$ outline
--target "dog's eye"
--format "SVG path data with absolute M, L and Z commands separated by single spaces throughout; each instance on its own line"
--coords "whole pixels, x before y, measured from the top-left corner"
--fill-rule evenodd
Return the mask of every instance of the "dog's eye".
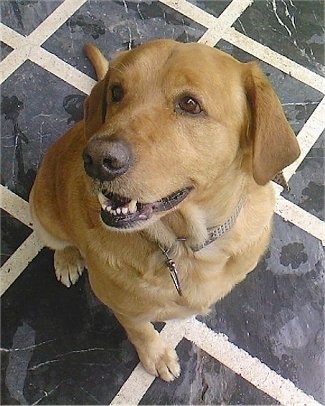
M 201 113 L 202 111 L 202 109 L 200 103 L 192 97 L 190 96 L 184 96 L 179 100 L 178 105 L 178 107 L 183 111 L 187 113 L 195 115 Z
M 124 95 L 124 91 L 121 85 L 113 85 L 111 88 L 111 98 L 112 102 L 117 103 L 121 101 Z

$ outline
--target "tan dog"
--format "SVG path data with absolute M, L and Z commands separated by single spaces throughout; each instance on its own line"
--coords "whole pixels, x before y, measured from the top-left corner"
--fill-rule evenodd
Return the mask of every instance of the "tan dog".
M 146 370 L 169 382 L 179 375 L 180 369 L 175 351 L 155 331 L 151 322 L 208 312 L 211 305 L 224 296 L 254 268 L 268 244 L 275 199 L 270 181 L 279 171 L 299 157 L 299 149 L 296 139 L 287 122 L 278 99 L 267 80 L 254 63 L 243 64 L 224 53 L 204 45 L 178 43 L 171 40 L 158 40 L 120 54 L 111 62 L 107 73 L 108 63 L 96 48 L 88 46 L 87 51 L 95 66 L 100 81 L 93 89 L 85 104 L 85 119 L 76 125 L 50 148 L 39 171 L 30 199 L 35 228 L 45 243 L 55 251 L 54 258 L 56 276 L 67 286 L 76 282 L 85 262 L 92 288 L 100 300 L 112 309 L 133 343 Z

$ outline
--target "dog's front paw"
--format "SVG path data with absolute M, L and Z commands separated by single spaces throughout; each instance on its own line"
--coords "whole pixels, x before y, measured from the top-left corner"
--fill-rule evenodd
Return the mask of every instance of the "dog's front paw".
M 54 254 L 54 261 L 55 273 L 58 280 L 62 282 L 65 286 L 69 287 L 76 283 L 83 271 L 84 267 L 84 261 L 80 254 L 79 250 L 74 247 L 67 247 L 61 250 L 56 250 Z
M 149 373 L 153 375 L 158 376 L 162 379 L 168 382 L 172 381 L 179 376 L 181 371 L 176 351 L 172 348 L 158 335 L 155 340 L 149 343 L 145 343 L 146 345 L 141 346 L 141 349 L 138 348 L 138 354 L 141 362 L 143 366 Z

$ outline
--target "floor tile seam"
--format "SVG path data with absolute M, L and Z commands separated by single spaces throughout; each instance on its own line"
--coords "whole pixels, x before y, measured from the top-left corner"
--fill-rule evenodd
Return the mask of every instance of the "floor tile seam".
M 284 378 L 270 368 L 259 359 L 251 355 L 243 349 L 238 347 L 229 341 L 227 336 L 221 333 L 216 333 L 203 323 L 195 319 L 188 321 L 185 330 L 185 338 L 189 340 L 214 358 L 259 389 L 284 405 L 321 405 L 312 396 L 307 394 L 296 386 L 292 381 Z
M 86 94 L 89 94 L 91 89 L 96 83 L 93 79 L 64 61 L 56 55 L 51 53 L 45 49 L 38 45 L 29 44 L 27 39 L 8 27 L 2 24 L 0 27 L 4 34 L 1 40 L 12 47 L 18 46 L 0 63 L 0 67 L 2 75 L 0 84 L 5 80 L 17 69 L 25 62 L 29 60 L 73 86 L 80 90 Z M 11 36 L 14 40 L 10 40 Z
M 301 153 L 297 160 L 292 164 L 283 170 L 284 176 L 288 180 L 295 174 L 297 170 L 300 165 L 304 160 L 321 135 L 325 128 L 325 124 L 324 120 L 325 114 L 325 97 L 324 97 L 313 112 L 297 135 L 297 139 L 300 147 Z
M 171 8 L 180 13 L 186 17 L 199 24 L 206 28 L 209 28 L 216 24 L 217 18 L 209 13 L 189 2 L 185 0 L 159 0 L 159 2 Z
M 0 62 L 0 84 L 1 84 L 12 74 L 28 59 L 28 55 L 30 51 L 30 47 L 25 47 L 23 48 L 19 48 L 15 49 Z
M 140 363 L 139 363 L 128 378 L 124 383 L 110 404 L 112 405 L 119 404 L 130 405 L 139 404 L 139 403 L 151 385 L 156 378 L 145 371 Z M 166 324 L 160 334 L 167 343 L 174 348 L 178 345 L 183 338 L 185 333 L 185 327 L 187 323 L 187 320 L 171 320 L 166 322 Z
M 1 36 L 2 40 L 14 49 L 0 64 L 1 77 L 0 84 L 5 80 L 27 60 L 31 50 L 41 46 L 46 40 L 84 4 L 88 0 L 65 0 L 27 36 L 21 35 L 4 24 L 1 24 Z
M 232 0 L 231 2 L 226 8 L 220 15 L 217 19 L 218 23 L 219 26 L 220 24 L 226 28 L 226 29 L 231 27 L 234 23 L 253 2 L 253 0 Z
M 239 32 L 234 28 L 230 27 L 222 33 L 222 39 L 230 43 L 261 60 L 291 76 L 303 83 L 313 88 L 323 94 L 325 94 L 325 78 L 294 61 L 263 44 Z
M 322 245 L 325 245 L 325 229 L 324 222 L 317 217 L 303 209 L 297 205 L 288 200 L 281 196 L 278 196 L 276 202 L 275 213 L 279 215 L 286 221 L 290 222 L 306 232 L 310 235 L 316 238 L 322 242 Z
M 14 49 L 0 62 L 0 70 L 1 74 L 0 79 L 0 84 L 4 82 L 17 68 L 27 60 L 30 48 L 30 46 L 25 47 L 26 41 L 26 37 L 20 34 L 6 25 L 0 22 L 0 40 Z
M 64 24 L 83 4 L 87 2 L 87 0 L 64 0 L 61 4 L 46 17 L 26 38 L 27 42 L 31 44 L 40 46 Z
M 234 23 L 251 4 L 252 4 L 252 0 L 233 0 L 228 6 L 215 21 L 215 23 L 209 27 L 207 31 L 201 37 L 198 42 L 209 46 L 214 47 L 217 42 L 222 38 L 223 32 L 230 28 Z
M 6 187 L 0 184 L 0 194 L 1 198 L 0 203 L 0 207 L 28 227 L 32 229 L 32 220 L 30 214 L 29 207 L 29 203 L 16 194 Z
M 44 246 L 40 241 L 37 236 L 35 232 L 31 234 L 25 240 L 2 266 L 0 269 L 0 297 L 9 288 L 27 267 L 31 261 L 35 258 Z
M 219 17 L 216 17 L 196 6 L 184 0 L 180 1 L 168 0 L 158 0 L 194 21 L 204 26 L 207 30 L 203 35 L 198 42 L 214 46 L 217 35 L 218 40 L 221 38 L 222 32 L 231 26 L 252 3 L 252 0 L 233 0 L 220 15 Z M 209 40 L 211 36 L 213 40 Z
M 0 23 L 0 40 L 14 49 L 17 48 L 21 47 L 23 41 L 24 42 L 26 38 L 26 37 L 22 35 L 5 24 L 1 22 Z
M 36 47 L 31 50 L 29 56 L 29 60 L 36 64 L 48 72 L 54 75 L 65 82 L 79 90 L 88 95 L 96 83 L 96 81 L 87 75 L 72 66 L 57 56 L 44 49 L 40 47 Z

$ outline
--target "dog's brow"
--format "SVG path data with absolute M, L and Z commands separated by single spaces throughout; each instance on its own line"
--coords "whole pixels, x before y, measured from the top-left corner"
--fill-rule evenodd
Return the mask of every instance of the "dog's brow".
M 117 66 L 112 66 L 111 65 L 110 70 L 115 71 L 121 74 L 123 74 L 123 73 L 125 69 L 126 71 L 127 67 L 125 64 L 122 63 Z M 124 70 L 121 69 L 122 67 Z

